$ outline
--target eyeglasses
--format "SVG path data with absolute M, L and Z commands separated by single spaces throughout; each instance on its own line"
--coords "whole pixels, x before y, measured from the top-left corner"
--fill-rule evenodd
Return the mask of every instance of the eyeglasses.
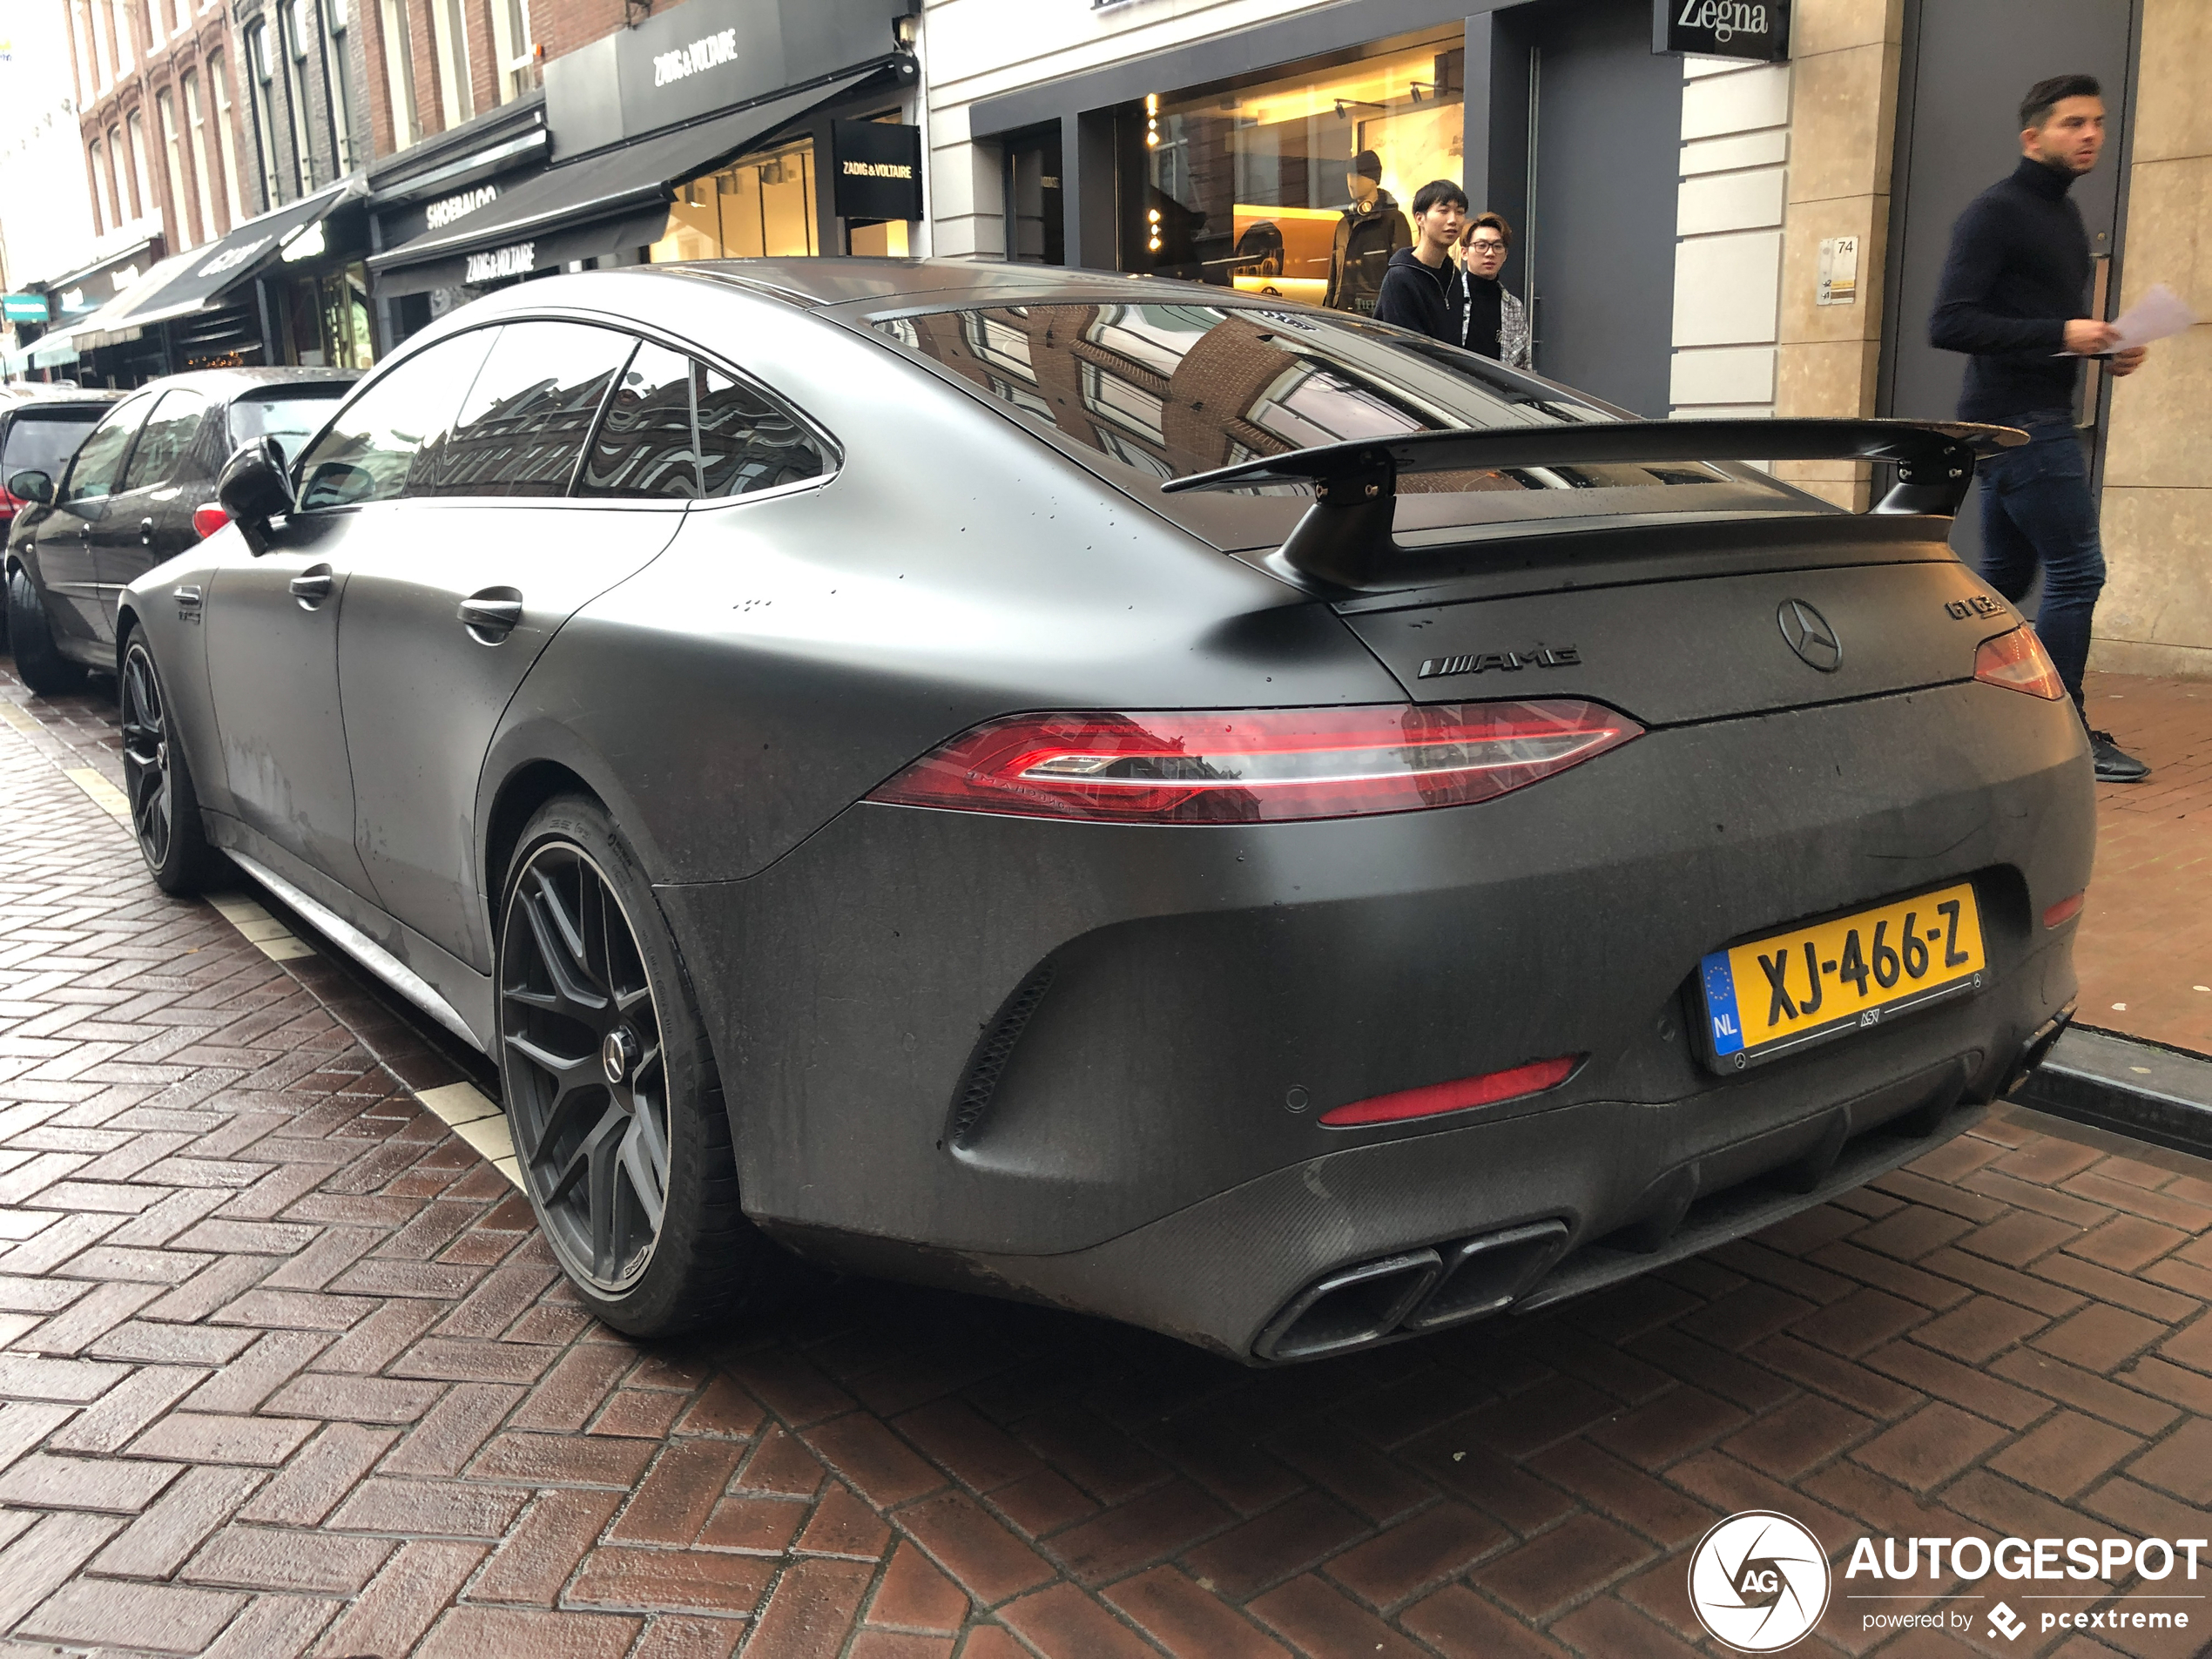
M 1506 252 L 1506 245 L 1501 239 L 1477 238 L 1471 240 L 1469 246 L 1474 251 L 1484 253 L 1496 253 L 1501 254 Z

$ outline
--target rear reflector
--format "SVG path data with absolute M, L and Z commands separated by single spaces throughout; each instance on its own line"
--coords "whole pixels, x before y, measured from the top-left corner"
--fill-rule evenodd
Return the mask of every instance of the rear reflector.
M 2072 919 L 2080 912 L 2085 903 L 2086 893 L 2079 893 L 2052 906 L 2044 912 L 2042 921 L 2047 929 L 2056 928 Z
M 1318 1122 L 1334 1128 L 1404 1121 L 1496 1103 L 1541 1092 L 1563 1082 L 1575 1069 L 1576 1058 L 1567 1056 L 1528 1063 L 1486 1075 L 1375 1096 L 1331 1109 L 1322 1115 Z
M 2067 695 L 2055 666 L 2031 627 L 2024 624 L 2009 632 L 1982 642 L 1977 651 L 1974 677 L 1976 680 L 2055 701 Z
M 204 539 L 214 534 L 230 522 L 228 515 L 219 503 L 209 502 L 198 507 L 193 512 L 192 525 L 195 537 Z
M 1168 824 L 1217 824 L 1322 819 L 1469 804 L 1492 799 L 1564 770 L 1641 735 L 1643 728 L 1621 714 L 1581 699 L 1312 709 L 1167 712 L 1052 712 L 1008 717 L 979 725 L 906 768 L 867 797 L 876 802 L 1038 817 Z

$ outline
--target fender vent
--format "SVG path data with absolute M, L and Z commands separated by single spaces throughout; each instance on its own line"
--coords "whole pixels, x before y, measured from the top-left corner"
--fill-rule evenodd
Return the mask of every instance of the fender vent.
M 970 1059 L 955 1096 L 948 1139 L 955 1149 L 971 1144 L 980 1130 L 999 1082 L 1019 1040 L 1052 983 L 1055 969 L 1049 961 L 1037 967 L 1011 994 Z

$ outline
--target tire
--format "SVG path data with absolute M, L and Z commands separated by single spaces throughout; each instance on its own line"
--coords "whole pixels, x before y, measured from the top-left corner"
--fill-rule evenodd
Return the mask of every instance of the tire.
M 179 896 L 198 892 L 217 859 L 206 840 L 197 796 L 182 743 L 179 741 L 168 698 L 143 630 L 132 629 L 126 636 L 118 689 L 123 737 L 123 762 L 133 833 L 153 881 L 165 893 Z
M 744 1217 L 721 1086 L 688 977 L 647 880 L 604 808 L 589 797 L 562 796 L 539 808 L 524 828 L 502 895 L 495 968 L 501 1071 L 519 1167 L 541 1228 L 585 1307 L 605 1324 L 636 1338 L 664 1336 L 774 1306 L 798 1279 L 798 1263 Z
M 57 696 L 83 689 L 88 671 L 59 653 L 38 591 L 26 571 L 20 564 L 9 568 L 6 586 L 8 635 L 17 675 L 30 690 L 41 696 Z

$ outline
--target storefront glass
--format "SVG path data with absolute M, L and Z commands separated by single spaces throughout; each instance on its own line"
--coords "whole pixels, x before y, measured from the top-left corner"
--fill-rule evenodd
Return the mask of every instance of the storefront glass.
M 366 267 L 356 262 L 336 269 L 295 277 L 281 287 L 290 349 L 289 361 L 300 366 L 368 369 L 374 361 Z
M 752 153 L 680 186 L 671 209 L 666 233 L 648 250 L 651 262 L 744 257 L 813 255 L 819 252 L 815 195 L 813 142 L 810 138 Z
M 1463 183 L 1463 35 L 1455 30 L 1385 41 L 1326 69 L 1259 83 L 1153 95 L 1126 112 L 1146 187 L 1123 199 L 1143 206 L 1123 228 L 1123 261 L 1131 269 L 1352 310 L 1368 311 L 1391 247 L 1410 242 L 1410 202 L 1421 185 L 1439 178 Z

